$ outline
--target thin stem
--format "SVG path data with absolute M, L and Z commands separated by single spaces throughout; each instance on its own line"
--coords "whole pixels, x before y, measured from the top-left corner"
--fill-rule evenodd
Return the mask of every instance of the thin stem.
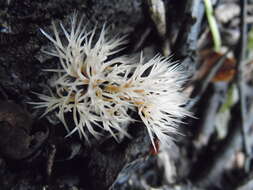
M 210 0 L 204 0 L 206 14 L 208 21 L 211 33 L 213 38 L 214 46 L 214 50 L 217 52 L 219 52 L 221 48 L 221 41 L 220 34 L 218 28 L 213 12 L 213 8 Z
M 248 166 L 250 154 L 250 146 L 249 142 L 247 138 L 247 134 L 246 123 L 245 125 L 247 110 L 246 111 L 245 88 L 245 84 L 243 78 L 243 71 L 244 61 L 246 56 L 247 36 L 247 25 L 246 21 L 247 13 L 246 6 L 247 8 L 247 0 L 242 0 L 241 3 L 241 31 L 240 48 L 240 52 L 237 65 L 237 84 L 239 92 L 240 104 L 241 128 L 241 132 L 243 139 L 243 148 L 246 155 L 245 171 L 246 170 L 247 172 L 249 168 Z

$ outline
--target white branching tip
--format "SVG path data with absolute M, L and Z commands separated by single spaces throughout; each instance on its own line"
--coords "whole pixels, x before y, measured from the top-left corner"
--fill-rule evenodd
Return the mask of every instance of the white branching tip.
M 44 35 L 54 44 L 53 48 L 45 51 L 48 54 L 59 58 L 60 66 L 47 71 L 51 72 L 55 72 L 58 78 L 52 82 L 52 90 L 55 92 L 48 95 L 37 94 L 42 101 L 34 103 L 36 108 L 45 108 L 45 114 L 52 111 L 56 111 L 58 118 L 62 121 L 68 132 L 68 136 L 77 132 L 89 142 L 88 132 L 98 139 L 102 134 L 97 129 L 102 129 L 108 132 L 117 140 L 121 135 L 130 137 L 125 126 L 134 120 L 129 114 L 130 110 L 137 112 L 147 128 L 153 146 L 155 137 L 163 143 L 168 144 L 170 140 L 170 134 L 177 132 L 176 127 L 183 117 L 190 114 L 182 107 L 188 99 L 180 92 L 183 83 L 186 79 L 185 74 L 178 70 L 176 65 L 172 66 L 168 59 L 160 56 L 157 56 L 145 63 L 142 57 L 138 62 L 126 56 L 111 56 L 116 54 L 125 42 L 123 38 L 107 39 L 105 26 L 101 31 L 98 38 L 96 40 L 96 28 L 91 31 L 87 31 L 81 20 L 78 24 L 77 17 L 73 15 L 70 31 L 60 24 L 61 29 L 65 37 L 65 44 L 60 36 L 55 24 L 52 25 L 54 34 L 54 37 L 41 30 Z M 65 121 L 65 113 L 71 113 L 75 124 L 75 129 L 69 129 Z

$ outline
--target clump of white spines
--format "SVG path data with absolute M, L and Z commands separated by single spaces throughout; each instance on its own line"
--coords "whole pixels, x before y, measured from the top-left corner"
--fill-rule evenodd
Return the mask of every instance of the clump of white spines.
M 158 138 L 163 143 L 168 143 L 170 139 L 169 134 L 176 132 L 176 127 L 181 120 L 188 112 L 182 107 L 186 102 L 186 97 L 180 92 L 182 85 L 186 78 L 185 74 L 177 70 L 177 65 L 172 66 L 168 59 L 160 56 L 157 56 L 147 62 L 141 57 L 138 63 L 126 56 L 120 56 L 112 58 L 120 49 L 125 42 L 123 38 L 116 37 L 112 39 L 107 39 L 104 26 L 97 40 L 95 40 L 96 28 L 88 33 L 83 25 L 82 20 L 78 24 L 76 15 L 71 20 L 71 28 L 69 32 L 62 24 L 60 25 L 66 39 L 66 44 L 61 39 L 54 23 L 53 25 L 54 37 L 52 37 L 42 30 L 42 33 L 54 44 L 54 48 L 45 52 L 60 59 L 60 67 L 49 71 L 58 73 L 58 77 L 51 85 L 53 89 L 50 96 L 39 94 L 39 98 L 43 101 L 35 103 L 37 108 L 46 108 L 44 115 L 51 111 L 57 111 L 57 116 L 65 126 L 69 135 L 77 132 L 89 142 L 87 131 L 97 138 L 101 135 L 96 129 L 97 127 L 109 132 L 117 141 L 119 134 L 127 136 L 129 135 L 121 125 L 135 120 L 129 115 L 129 111 L 136 111 L 146 126 L 153 145 L 154 145 L 154 138 Z M 71 131 L 65 121 L 65 114 L 71 112 L 75 126 Z

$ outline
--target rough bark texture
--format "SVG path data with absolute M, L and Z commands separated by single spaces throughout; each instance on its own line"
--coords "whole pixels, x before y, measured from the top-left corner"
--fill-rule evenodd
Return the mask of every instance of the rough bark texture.
M 243 124 L 248 136 L 252 136 L 251 128 L 253 121 L 248 117 L 244 117 L 242 108 L 238 102 L 229 108 L 232 117 L 228 123 L 225 137 L 221 140 L 217 136 L 217 131 L 215 127 L 215 119 L 220 107 L 224 102 L 231 83 L 212 83 L 212 79 L 222 65 L 223 57 L 212 67 L 204 79 L 188 85 L 194 87 L 191 96 L 192 100 L 187 107 L 195 114 L 196 118 L 187 118 L 182 125 L 184 136 L 178 137 L 178 141 L 160 152 L 165 154 L 159 156 L 152 148 L 148 135 L 142 123 L 138 122 L 131 124 L 129 132 L 133 138 L 129 139 L 125 138 L 118 144 L 111 138 L 105 138 L 102 143 L 92 139 L 92 146 L 88 146 L 76 136 L 65 138 L 66 133 L 63 126 L 52 114 L 47 117 L 39 118 L 41 112 L 33 109 L 27 102 L 36 100 L 37 96 L 31 92 L 44 92 L 51 74 L 41 70 L 52 68 L 58 60 L 44 54 L 42 50 L 51 44 L 40 32 L 40 28 L 46 31 L 51 31 L 51 21 L 61 22 L 65 25 L 70 16 L 75 12 L 83 16 L 89 27 L 97 26 L 99 30 L 105 23 L 109 28 L 111 38 L 116 34 L 127 35 L 128 43 L 126 49 L 119 53 L 133 55 L 143 51 L 147 58 L 152 57 L 157 53 L 172 54 L 172 59 L 181 61 L 182 69 L 188 72 L 189 76 L 194 76 L 199 68 L 200 52 L 200 39 L 208 25 L 206 21 L 203 0 L 176 0 L 158 1 L 165 7 L 165 22 L 161 19 L 164 15 L 158 11 L 158 15 L 152 12 L 152 1 L 148 0 L 43 0 L 0 0 L 0 6 L 0 176 L 0 190 L 36 190 L 40 189 L 65 190 L 102 190 L 111 188 L 123 190 L 130 189 L 148 189 L 152 187 L 159 187 L 164 190 L 175 189 L 238 189 L 245 184 L 249 184 L 252 177 L 251 170 L 246 172 L 241 169 L 227 169 L 227 160 L 230 164 L 237 153 L 242 147 L 240 128 Z M 245 98 L 249 104 L 247 108 L 247 116 L 251 115 L 252 89 L 252 79 L 248 79 L 246 90 L 240 94 L 240 98 Z M 236 46 L 241 49 L 247 45 L 237 42 L 227 48 L 232 49 Z M 245 19 L 242 14 L 236 16 L 236 21 Z M 233 2 L 219 1 L 215 6 Z M 241 31 L 241 38 L 247 35 L 245 29 Z M 249 138 L 248 142 L 252 149 L 253 141 Z M 210 42 L 210 36 L 206 35 L 206 41 Z M 234 180 L 238 178 L 243 180 L 239 182 Z M 242 8 L 237 1 L 232 1 Z M 238 21 L 236 25 L 239 32 Z M 234 25 L 232 20 L 229 24 Z M 243 61 L 242 57 L 238 62 Z M 171 164 L 166 166 L 166 162 Z

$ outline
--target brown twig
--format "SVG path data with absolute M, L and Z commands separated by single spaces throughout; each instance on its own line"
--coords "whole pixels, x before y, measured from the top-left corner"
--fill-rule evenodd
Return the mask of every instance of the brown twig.
M 51 176 L 54 163 L 55 159 L 56 151 L 56 146 L 53 144 L 52 143 L 49 147 L 49 151 L 47 161 L 46 172 L 48 180 L 48 182 Z

